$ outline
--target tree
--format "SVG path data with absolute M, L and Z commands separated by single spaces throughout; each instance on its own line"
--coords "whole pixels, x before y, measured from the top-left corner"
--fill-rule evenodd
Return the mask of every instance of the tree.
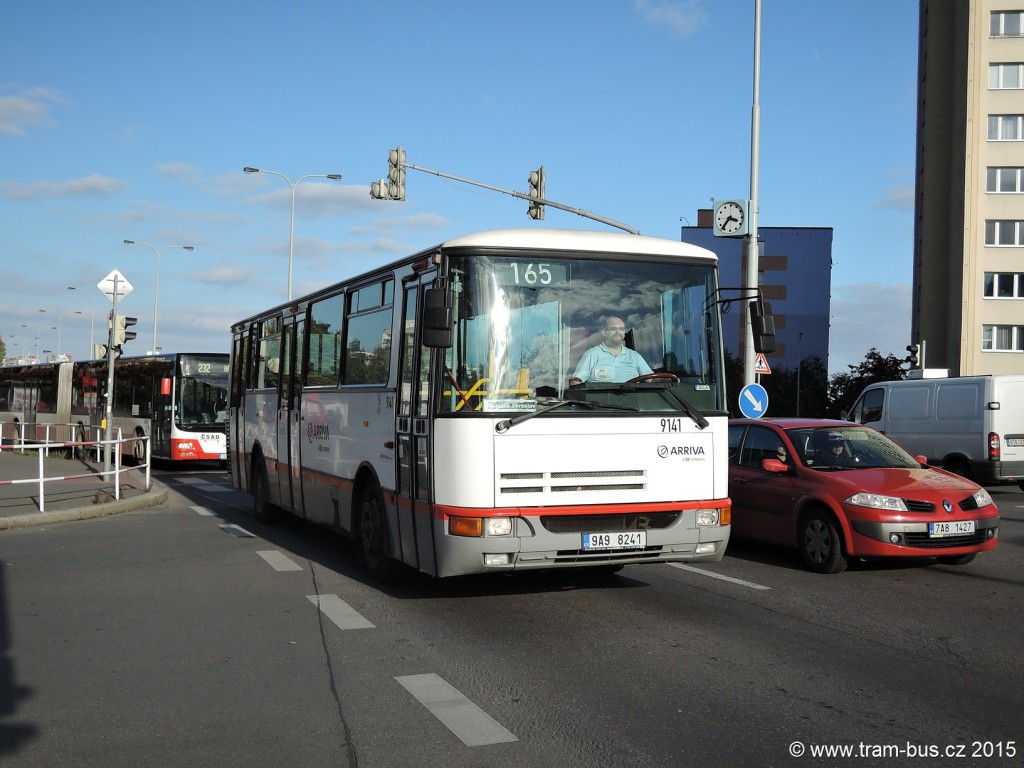
M 892 353 L 883 358 L 876 348 L 871 347 L 867 353 L 864 361 L 856 365 L 849 365 L 850 373 L 835 374 L 830 380 L 828 396 L 831 406 L 830 417 L 841 418 L 852 406 L 865 387 L 878 382 L 901 380 L 906 378 L 906 371 L 902 368 L 903 360 L 895 357 Z

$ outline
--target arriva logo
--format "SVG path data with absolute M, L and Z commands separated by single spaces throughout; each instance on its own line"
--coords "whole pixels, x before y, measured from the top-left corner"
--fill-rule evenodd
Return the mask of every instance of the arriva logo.
M 329 440 L 329 427 L 325 424 L 314 424 L 310 423 L 307 428 L 307 437 L 309 442 L 311 443 L 315 440 Z
M 690 457 L 705 456 L 705 446 L 670 446 L 660 445 L 657 450 L 658 456 L 661 458 L 676 456 L 683 457 Z

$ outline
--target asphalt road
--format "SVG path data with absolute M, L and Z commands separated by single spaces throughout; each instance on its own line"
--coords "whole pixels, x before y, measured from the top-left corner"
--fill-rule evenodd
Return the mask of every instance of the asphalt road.
M 1000 547 L 965 567 L 880 562 L 855 565 L 839 576 L 810 575 L 787 550 L 733 541 L 723 563 L 696 567 L 630 566 L 616 576 L 597 578 L 583 573 L 469 578 L 438 582 L 414 576 L 398 586 L 381 587 L 363 574 L 344 539 L 297 521 L 269 527 L 248 517 L 249 498 L 231 490 L 222 472 L 161 476 L 172 491 L 165 505 L 106 518 L 0 532 L 0 764 L 6 768 L 73 766 L 361 766 L 632 766 L 1019 765 L 1024 744 L 1024 672 L 1020 663 L 1024 569 L 1024 495 L 1014 489 L 993 490 L 1003 516 Z M 825 757 L 811 753 L 837 748 L 854 750 L 849 757 Z

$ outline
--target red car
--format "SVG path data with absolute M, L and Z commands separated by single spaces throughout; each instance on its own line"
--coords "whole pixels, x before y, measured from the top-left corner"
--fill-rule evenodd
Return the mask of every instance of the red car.
M 868 427 L 843 421 L 779 418 L 775 419 L 733 419 L 729 426 L 729 474 L 733 535 L 798 548 L 808 569 L 820 573 L 841 573 L 851 558 L 928 557 L 949 564 L 967 564 L 980 552 L 996 548 L 1000 518 L 996 507 L 986 489 L 960 476 L 926 465 L 924 457 L 912 457 L 887 437 Z

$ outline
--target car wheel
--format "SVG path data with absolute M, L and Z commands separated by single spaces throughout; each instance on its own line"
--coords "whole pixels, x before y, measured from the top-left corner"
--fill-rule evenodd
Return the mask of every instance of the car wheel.
M 388 536 L 385 512 L 379 491 L 374 487 L 369 487 L 363 494 L 359 512 L 359 541 L 363 563 L 378 580 L 386 583 L 394 581 L 399 574 L 399 564 L 389 556 L 387 546 Z
M 266 469 L 260 457 L 254 465 L 252 485 L 253 503 L 253 514 L 257 521 L 267 524 L 272 524 L 278 522 L 280 515 L 279 509 L 269 502 L 269 483 Z
M 961 459 L 953 459 L 944 463 L 943 468 L 952 473 L 965 478 L 969 480 L 973 480 L 973 474 L 968 463 Z
M 843 550 L 843 544 L 840 532 L 829 514 L 819 510 L 814 510 L 803 517 L 799 530 L 799 538 L 798 545 L 806 567 L 813 572 L 825 574 L 835 574 L 845 570 L 848 562 Z
M 977 553 L 963 554 L 965 555 L 940 557 L 937 558 L 938 562 L 947 565 L 965 565 L 973 561 L 977 557 Z

